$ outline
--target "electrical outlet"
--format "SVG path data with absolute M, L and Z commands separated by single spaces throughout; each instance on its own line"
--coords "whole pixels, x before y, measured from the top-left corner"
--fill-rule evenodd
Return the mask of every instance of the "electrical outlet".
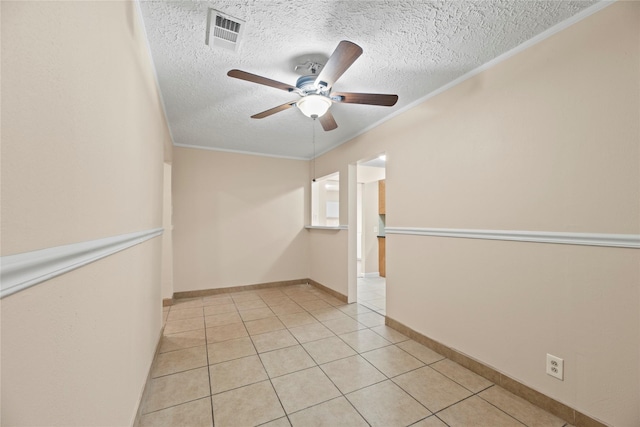
M 563 381 L 564 360 L 558 357 L 548 354 L 547 353 L 546 360 L 546 373 Z

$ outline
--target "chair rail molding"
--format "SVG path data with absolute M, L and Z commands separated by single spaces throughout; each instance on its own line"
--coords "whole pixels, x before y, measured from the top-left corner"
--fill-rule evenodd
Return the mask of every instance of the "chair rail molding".
M 148 230 L 55 247 L 0 257 L 0 299 L 18 292 L 45 281 L 146 241 L 163 234 L 163 227 Z
M 588 233 L 533 231 L 465 229 L 428 228 L 406 227 L 385 227 L 385 234 L 397 234 L 427 236 L 477 239 L 496 240 L 562 244 L 629 248 L 640 249 L 640 234 L 610 234 Z

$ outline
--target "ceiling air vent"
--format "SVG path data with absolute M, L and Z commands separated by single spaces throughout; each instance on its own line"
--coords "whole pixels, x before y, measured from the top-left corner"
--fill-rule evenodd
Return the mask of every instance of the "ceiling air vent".
M 244 29 L 244 21 L 230 16 L 210 8 L 208 11 L 206 38 L 206 44 L 209 46 L 214 46 L 236 51 L 239 44 L 242 33 Z

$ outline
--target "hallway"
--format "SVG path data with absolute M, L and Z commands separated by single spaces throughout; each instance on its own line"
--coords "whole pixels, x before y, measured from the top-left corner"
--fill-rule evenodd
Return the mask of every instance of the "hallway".
M 358 277 L 357 282 L 357 302 L 365 307 L 382 315 L 386 315 L 386 278 L 377 276 L 368 278 Z
M 225 294 L 180 301 L 164 310 L 165 325 L 164 334 L 143 401 L 139 426 L 225 426 L 267 425 L 272 426 L 467 426 L 568 426 L 565 422 L 511 394 L 503 389 L 384 325 L 384 317 L 359 304 L 346 304 L 307 284 Z

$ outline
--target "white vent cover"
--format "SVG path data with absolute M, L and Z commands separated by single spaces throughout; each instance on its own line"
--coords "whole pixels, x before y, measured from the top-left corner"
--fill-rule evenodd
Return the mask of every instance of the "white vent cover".
M 211 8 L 208 10 L 206 40 L 206 44 L 210 46 L 214 46 L 236 51 L 240 41 L 241 35 L 244 29 L 245 22 Z

